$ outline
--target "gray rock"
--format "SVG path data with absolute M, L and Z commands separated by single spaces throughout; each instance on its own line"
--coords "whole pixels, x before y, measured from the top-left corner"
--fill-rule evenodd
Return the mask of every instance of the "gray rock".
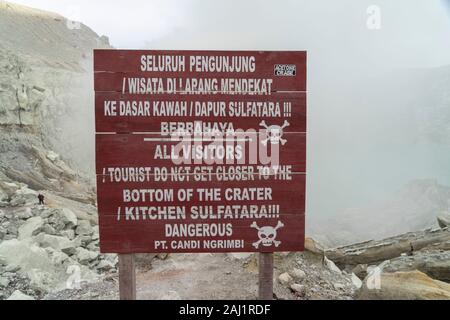
M 80 236 L 76 238 L 78 242 L 79 241 L 83 247 L 86 247 L 90 242 L 91 244 L 92 240 L 91 236 Z
M 50 217 L 54 215 L 54 213 L 58 210 L 52 209 L 48 209 L 44 207 L 35 207 L 33 210 L 33 214 L 36 215 L 40 216 L 45 219 Z
M 436 250 L 422 250 L 416 252 L 412 255 L 408 256 L 400 256 L 389 261 L 383 269 L 385 272 L 410 271 L 418 270 L 426 274 L 430 277 L 436 280 L 440 280 L 446 282 L 450 282 L 450 251 Z
M 330 260 L 325 256 L 324 257 L 324 264 L 327 269 L 338 274 L 342 274 L 342 271 L 336 266 L 334 262 Z
M 42 233 L 35 237 L 35 241 L 42 247 L 45 248 L 49 247 L 59 251 L 61 251 L 67 254 L 71 255 L 76 253 L 76 249 L 79 245 L 79 243 L 70 240 L 64 237 L 49 235 Z
M 115 268 L 115 265 L 109 261 L 107 260 L 101 260 L 97 265 L 95 268 L 100 271 L 108 271 Z
M 76 249 L 76 257 L 79 263 L 86 265 L 90 262 L 98 258 L 99 254 L 98 252 L 89 251 L 89 250 L 80 247 Z
M 11 273 L 15 273 L 21 269 L 21 267 L 17 265 L 13 264 L 9 264 L 11 265 L 6 266 L 5 271 Z
M 57 233 L 61 233 L 66 227 L 65 223 L 63 221 L 59 215 L 52 215 L 48 220 L 49 222 L 56 231 Z
M 52 262 L 54 265 L 63 265 L 69 258 L 69 256 L 63 252 L 59 251 L 49 247 L 50 248 L 46 248 L 46 250 L 49 254 Z
M 35 300 L 34 298 L 30 296 L 25 294 L 18 290 L 17 290 L 13 292 L 13 294 L 6 300 Z
M 77 217 L 74 212 L 69 209 L 65 208 L 59 212 L 59 213 L 61 217 L 61 221 L 65 224 L 66 228 L 73 228 L 77 226 L 78 225 L 78 221 Z
M 67 229 L 69 230 L 64 230 L 60 232 L 61 236 L 68 238 L 69 240 L 73 240 L 75 237 L 75 231 L 72 229 Z
M 15 194 L 10 202 L 11 206 L 16 206 L 34 203 L 37 201 L 37 192 L 28 188 L 29 187 L 22 187 L 22 188 L 16 191 Z
M 450 228 L 450 212 L 440 212 L 442 213 L 438 215 L 437 220 L 439 225 L 442 229 L 446 228 Z
M 295 283 L 290 286 L 290 287 L 292 291 L 302 296 L 305 295 L 306 291 L 306 287 L 303 285 L 297 284 Z
M 358 278 L 363 279 L 367 276 L 367 272 L 368 266 L 367 264 L 358 264 L 357 266 L 352 269 L 352 273 L 356 275 Z
M 86 248 L 91 251 L 99 251 L 99 247 L 98 242 L 92 242 L 88 244 Z
M 4 288 L 8 287 L 9 283 L 10 285 L 10 280 L 8 278 L 0 276 L 0 288 Z
M 8 265 L 16 265 L 20 266 L 22 271 L 26 272 L 28 270 L 34 269 L 38 269 L 51 270 L 52 266 L 47 253 L 45 249 L 37 247 L 35 244 L 28 242 L 32 239 L 28 239 L 28 241 L 20 241 L 16 239 L 11 240 L 0 242 L 0 255 L 4 257 Z
M 98 226 L 95 226 L 94 228 L 93 226 L 94 232 L 92 235 L 92 240 L 99 240 L 99 231 Z
M 78 235 L 92 235 L 94 231 L 89 221 L 85 220 L 82 220 L 78 222 L 78 225 L 75 232 Z
M 27 207 L 26 208 L 22 208 L 14 212 L 16 217 L 20 218 L 18 219 L 26 220 L 34 216 L 33 215 L 31 208 Z
M 45 224 L 42 229 L 42 233 L 43 232 L 46 234 L 52 235 L 56 235 L 57 232 L 56 231 L 50 224 Z
M 379 280 L 379 287 L 374 286 L 374 283 L 366 280 L 361 288 L 357 291 L 357 299 L 364 300 L 450 300 L 450 284 L 432 279 L 425 274 L 418 271 L 411 271 L 407 272 L 381 273 Z
M 29 219 L 18 229 L 19 237 L 18 235 L 19 240 L 21 240 L 32 237 L 40 232 L 42 227 L 43 227 L 44 222 L 42 218 L 40 217 L 34 217 Z
M 296 281 L 302 281 L 306 276 L 305 272 L 303 270 L 296 268 L 292 269 L 294 270 L 289 271 L 289 275 Z
M 118 255 L 114 254 L 105 254 L 101 256 L 103 257 L 105 261 L 106 260 L 110 262 L 115 266 L 118 264 Z
M 293 282 L 293 278 L 286 272 L 279 275 L 278 280 L 282 285 L 289 285 Z
M 7 261 L 5 257 L 4 256 L 0 256 L 0 266 L 5 266 L 7 265 Z

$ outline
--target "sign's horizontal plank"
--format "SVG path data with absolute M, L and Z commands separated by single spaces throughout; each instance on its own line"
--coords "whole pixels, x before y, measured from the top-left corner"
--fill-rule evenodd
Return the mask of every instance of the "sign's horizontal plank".
M 168 138 L 163 137 L 159 134 L 96 134 L 96 174 L 104 174 L 104 168 L 141 167 L 162 167 L 184 165 L 223 165 L 227 166 L 240 165 L 278 166 L 292 165 L 292 172 L 306 172 L 306 133 L 287 133 L 282 135 L 281 140 L 274 139 L 274 143 L 278 141 L 278 144 L 272 144 L 268 137 L 254 134 L 237 141 L 234 137 L 230 138 L 225 137 L 225 140 L 213 140 L 213 143 L 204 141 L 203 137 L 185 140 L 181 143 Z M 267 153 L 268 157 L 261 156 Z M 227 139 L 232 139 L 231 143 Z M 189 161 L 185 160 L 190 157 Z M 263 144 L 265 142 L 268 147 Z
M 277 78 L 280 87 L 287 91 L 306 91 L 306 77 L 307 55 L 306 51 L 186 51 L 129 50 L 128 50 L 94 50 L 94 72 L 98 74 L 102 72 L 113 73 L 130 73 L 139 74 L 144 76 L 157 77 L 164 75 L 164 77 L 220 77 L 241 74 L 248 78 Z
M 185 224 L 168 222 L 161 224 L 156 224 L 150 221 L 117 221 L 116 217 L 111 215 L 103 215 L 99 217 L 101 249 L 101 253 L 159 253 L 168 252 L 178 253 L 223 252 L 270 252 L 303 251 L 304 247 L 304 236 L 305 214 L 297 215 L 282 215 L 278 218 L 255 220 L 237 220 L 229 222 L 217 223 L 213 221 L 192 223 Z M 259 238 L 268 238 L 264 244 Z
M 181 207 L 186 215 L 183 219 L 189 217 L 191 213 L 201 213 L 191 209 L 202 210 L 200 207 L 208 206 L 207 210 L 211 210 L 217 214 L 219 205 L 224 214 L 228 208 L 236 215 L 246 209 L 258 215 L 263 213 L 275 216 L 279 214 L 302 214 L 305 209 L 305 188 L 306 174 L 295 174 L 288 178 L 291 180 L 266 180 L 255 175 L 249 176 L 240 181 L 223 181 L 217 176 L 208 177 L 208 181 L 185 181 L 185 176 L 176 177 L 178 181 L 172 181 L 172 177 L 166 177 L 167 181 L 154 181 L 153 177 L 144 182 L 111 182 L 109 176 L 97 176 L 98 211 L 100 215 L 125 215 L 125 208 L 130 208 L 130 218 L 134 217 L 133 213 L 137 213 L 137 216 L 148 213 L 148 208 L 152 208 L 153 212 Z M 204 217 L 205 212 L 197 217 Z M 146 210 L 140 212 L 139 207 Z M 154 223 L 161 223 L 161 221 L 154 221 Z M 117 211 L 120 206 L 122 211 Z M 164 214 L 162 218 L 167 218 Z
M 103 72 L 94 74 L 94 88 L 96 92 L 116 92 L 156 96 L 160 94 L 172 94 L 182 96 L 212 95 L 223 95 L 227 94 L 240 95 L 257 95 L 268 96 L 275 92 L 306 92 L 305 88 L 306 84 L 298 79 L 287 77 L 273 77 L 267 78 L 260 74 L 255 74 L 253 78 L 249 79 L 245 76 L 240 74 L 230 78 L 223 76 L 214 77 L 210 74 L 200 79 L 185 76 L 183 77 L 171 78 L 169 81 L 163 73 L 151 78 L 137 73 L 107 73 Z
M 270 96 L 244 96 L 228 95 L 220 96 L 214 95 L 186 96 L 182 98 L 174 95 L 161 95 L 155 96 L 131 95 L 109 92 L 97 92 L 95 97 L 96 127 L 96 132 L 160 132 L 164 130 L 187 127 L 199 122 L 205 123 L 209 127 L 214 127 L 215 124 L 245 130 L 251 129 L 258 130 L 262 129 L 262 119 L 268 125 L 283 125 L 285 120 L 290 124 L 283 131 L 288 132 L 306 132 L 307 100 L 306 93 L 293 92 L 275 93 Z

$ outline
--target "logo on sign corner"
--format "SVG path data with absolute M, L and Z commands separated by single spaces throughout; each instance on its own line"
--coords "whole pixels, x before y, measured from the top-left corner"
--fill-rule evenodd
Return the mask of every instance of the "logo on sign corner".
M 296 65 L 290 64 L 276 64 L 274 68 L 274 75 L 277 76 L 295 76 L 296 74 Z
M 257 229 L 258 231 L 258 236 L 259 240 L 253 243 L 253 245 L 257 250 L 261 244 L 265 247 L 269 247 L 273 245 L 277 248 L 281 243 L 282 242 L 276 240 L 278 228 L 279 229 L 285 226 L 284 225 L 281 221 L 278 221 L 278 223 L 276 227 L 269 226 L 259 227 L 258 226 L 256 222 L 252 223 L 251 227 Z

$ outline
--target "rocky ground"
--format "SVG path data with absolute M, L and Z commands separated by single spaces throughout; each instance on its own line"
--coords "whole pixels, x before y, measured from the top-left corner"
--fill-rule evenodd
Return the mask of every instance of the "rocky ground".
M 143 299 L 159 300 L 166 299 L 192 299 L 196 300 L 207 299 L 238 299 L 245 300 L 257 298 L 257 260 L 254 254 L 198 254 L 194 255 L 182 254 L 174 254 L 163 260 L 157 258 L 149 260 L 138 268 L 137 275 L 137 299 Z M 274 297 L 281 300 L 286 299 L 297 299 L 301 300 L 318 299 L 352 299 L 356 289 L 349 274 L 331 269 L 321 263 L 321 259 L 310 253 L 275 254 L 275 266 Z M 44 299 L 118 299 L 118 283 L 117 274 L 112 274 L 100 282 L 83 285 L 80 290 L 66 290 L 47 295 Z
M 36 298 L 43 298 L 48 292 L 72 286 L 80 279 L 87 281 L 96 281 L 104 274 L 111 271 L 115 271 L 117 263 L 117 255 L 99 255 L 99 236 L 98 227 L 90 222 L 95 219 L 95 207 L 90 204 L 78 204 L 85 207 L 85 211 L 77 216 L 76 212 L 79 208 L 70 209 L 73 200 L 68 199 L 64 206 L 55 203 L 51 200 L 53 195 L 48 192 L 44 192 L 48 200 L 47 205 L 37 205 L 37 198 L 38 192 L 34 191 L 26 186 L 12 182 L 0 181 L 0 198 L 1 202 L 0 215 L 0 298 L 8 298 L 16 289 Z

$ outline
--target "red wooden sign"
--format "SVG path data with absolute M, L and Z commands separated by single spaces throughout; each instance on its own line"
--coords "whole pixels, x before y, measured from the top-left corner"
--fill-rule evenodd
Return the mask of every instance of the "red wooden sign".
M 94 67 L 96 127 L 96 169 L 101 251 L 105 253 L 186 252 L 255 252 L 302 251 L 304 246 L 306 159 L 306 52 L 190 51 L 148 51 L 96 50 L 94 54 Z

